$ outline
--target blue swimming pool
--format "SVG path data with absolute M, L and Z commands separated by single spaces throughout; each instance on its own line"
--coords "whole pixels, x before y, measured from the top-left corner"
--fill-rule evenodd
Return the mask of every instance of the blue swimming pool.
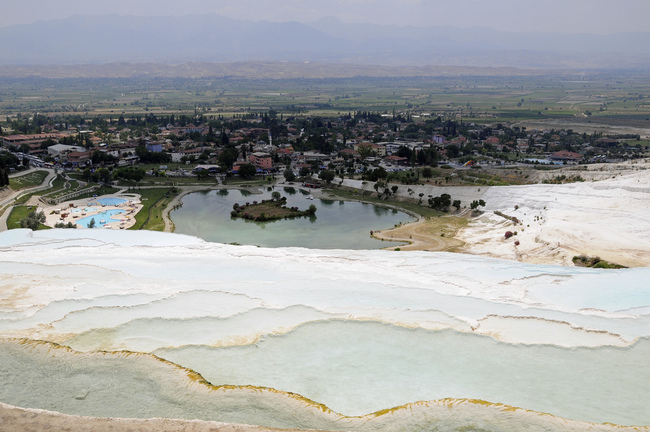
M 76 208 L 71 210 L 72 213 L 78 213 L 89 212 L 93 212 L 97 211 L 97 208 L 91 207 L 87 207 L 83 208 Z
M 110 210 L 107 210 L 98 214 L 86 217 L 82 219 L 77 220 L 75 223 L 87 229 L 93 218 L 95 221 L 95 227 L 101 227 L 107 223 L 118 222 L 120 221 L 119 217 L 117 220 L 111 217 L 120 214 L 126 213 L 126 210 L 114 209 Z M 101 222 L 103 219 L 104 223 Z
M 98 198 L 97 201 L 100 205 L 118 205 L 123 203 L 127 201 L 127 200 L 119 198 L 114 198 L 108 197 L 110 198 Z

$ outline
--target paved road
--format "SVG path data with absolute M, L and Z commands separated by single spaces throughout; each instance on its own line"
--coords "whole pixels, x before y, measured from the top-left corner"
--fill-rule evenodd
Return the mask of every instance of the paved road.
M 4 208 L 8 206 L 4 212 L 0 217 L 0 231 L 7 231 L 7 219 L 13 207 L 11 204 L 19 197 L 25 194 L 47 189 L 51 187 L 51 183 L 57 175 L 53 169 L 37 168 L 31 168 L 28 170 L 10 175 L 9 178 L 22 176 L 35 171 L 48 171 L 48 175 L 41 184 L 41 185 L 30 188 L 14 191 L 0 199 L 0 209 Z

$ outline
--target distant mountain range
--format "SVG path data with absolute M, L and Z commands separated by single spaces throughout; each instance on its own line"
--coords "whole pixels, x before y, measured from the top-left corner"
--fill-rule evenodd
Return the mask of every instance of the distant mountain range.
M 297 62 L 340 63 L 361 65 L 414 66 L 432 65 L 560 69 L 650 68 L 650 33 L 620 33 L 609 35 L 558 33 L 513 33 L 481 28 L 464 29 L 440 26 L 420 27 L 344 23 L 334 18 L 325 18 L 309 24 L 294 22 L 277 23 L 264 21 L 257 22 L 231 19 L 215 15 L 190 15 L 182 17 L 142 17 L 112 15 L 108 16 L 73 16 L 67 19 L 46 21 L 0 28 L 0 65 L 53 65 L 92 64 L 112 62 L 147 63 L 224 62 Z

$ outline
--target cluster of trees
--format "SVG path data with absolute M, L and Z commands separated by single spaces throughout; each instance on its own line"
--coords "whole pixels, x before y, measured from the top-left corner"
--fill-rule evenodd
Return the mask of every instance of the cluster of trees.
M 45 222 L 46 218 L 45 214 L 41 210 L 40 212 L 32 211 L 24 218 L 20 220 L 20 224 L 21 228 L 28 228 L 34 231 L 38 229 L 41 224 Z
M 439 155 L 435 147 L 424 148 L 424 149 L 415 151 L 405 146 L 401 146 L 397 152 L 397 156 L 403 157 L 408 159 L 410 164 L 415 165 L 425 165 L 434 167 L 438 165 Z
M 137 156 L 139 156 L 141 163 L 149 163 L 158 164 L 171 162 L 171 155 L 165 152 L 152 152 L 147 150 L 145 145 L 140 144 L 136 147 L 135 151 Z
M 134 167 L 124 167 L 117 169 L 111 170 L 107 168 L 100 168 L 94 171 L 89 168 L 85 168 L 81 173 L 82 179 L 87 182 L 102 183 L 108 183 L 114 179 L 122 179 L 138 183 L 145 177 L 146 173 L 144 168 Z
M 57 222 L 54 227 L 57 228 L 72 229 L 76 229 L 77 227 L 77 225 L 75 223 L 71 222 L 66 222 L 68 223 L 62 222 Z
M 3 168 L 0 168 L 0 187 L 8 186 L 9 184 L 8 170 Z
M 123 167 L 125 168 L 120 168 L 112 172 L 113 177 L 126 180 L 131 181 L 138 183 L 144 178 L 146 173 L 143 168 L 133 167 Z
M 385 180 L 388 176 L 387 171 L 382 167 L 378 167 L 372 170 L 366 170 L 362 175 L 362 180 L 372 181 L 376 182 L 377 181 Z
M 257 172 L 257 168 L 254 165 L 250 164 L 244 164 L 239 166 L 238 174 L 241 178 L 246 179 L 251 179 L 255 176 Z
M 88 182 L 101 183 L 107 183 L 111 181 L 112 175 L 111 171 L 106 168 L 101 168 L 93 171 L 89 168 L 85 168 L 81 174 L 84 181 Z
M 9 179 L 8 174 L 11 168 L 17 169 L 20 162 L 17 156 L 9 152 L 0 152 L 0 187 L 7 186 L 9 185 Z
M 486 205 L 485 201 L 482 199 L 478 200 L 474 200 L 470 205 L 470 207 L 472 210 L 476 210 L 480 207 L 482 207 Z
M 449 211 L 450 207 L 452 206 L 459 210 L 462 201 L 458 200 L 452 200 L 450 195 L 445 193 L 437 197 L 430 197 L 428 201 L 430 207 L 437 210 L 442 211 Z

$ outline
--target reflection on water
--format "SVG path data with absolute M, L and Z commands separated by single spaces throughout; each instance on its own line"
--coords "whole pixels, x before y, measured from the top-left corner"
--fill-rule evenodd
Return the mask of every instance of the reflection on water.
M 295 188 L 293 187 L 284 187 L 283 189 L 286 194 L 291 195 L 295 195 L 297 193 Z
M 267 247 L 302 247 L 324 249 L 379 249 L 389 244 L 370 237 L 369 231 L 390 228 L 398 224 L 413 221 L 413 217 L 395 210 L 364 203 L 352 202 L 342 205 L 342 200 L 336 207 L 333 200 L 304 199 L 311 193 L 298 188 L 301 194 L 295 194 L 295 188 L 284 188 L 284 190 L 293 189 L 293 194 L 283 194 L 287 199 L 287 207 L 295 206 L 303 210 L 314 204 L 317 208 L 316 216 L 269 222 L 259 222 L 231 218 L 230 213 L 234 203 L 258 201 L 271 198 L 271 192 L 267 191 L 255 195 L 253 200 L 243 198 L 251 195 L 250 191 L 232 190 L 228 193 L 215 191 L 199 194 L 192 193 L 183 197 L 183 207 L 171 213 L 177 233 L 193 235 L 212 242 L 249 244 Z

